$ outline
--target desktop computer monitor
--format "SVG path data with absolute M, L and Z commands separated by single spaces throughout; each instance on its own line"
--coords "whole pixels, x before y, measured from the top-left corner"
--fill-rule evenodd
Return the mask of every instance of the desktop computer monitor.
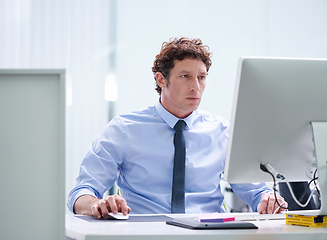
M 260 169 L 260 164 L 268 164 L 285 177 L 285 181 L 308 181 L 312 179 L 314 171 L 318 169 L 318 176 L 322 205 L 320 214 L 327 214 L 325 197 L 327 193 L 327 59 L 305 59 L 244 57 L 240 59 L 239 63 L 231 121 L 230 133 L 224 175 L 224 179 L 230 183 L 272 182 L 272 177 Z

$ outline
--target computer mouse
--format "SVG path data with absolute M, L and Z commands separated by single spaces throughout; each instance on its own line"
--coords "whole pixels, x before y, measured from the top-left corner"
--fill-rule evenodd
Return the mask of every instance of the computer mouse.
M 119 212 L 115 214 L 111 212 L 108 214 L 108 219 L 117 220 L 127 220 L 129 217 L 129 215 L 123 215 L 123 213 Z

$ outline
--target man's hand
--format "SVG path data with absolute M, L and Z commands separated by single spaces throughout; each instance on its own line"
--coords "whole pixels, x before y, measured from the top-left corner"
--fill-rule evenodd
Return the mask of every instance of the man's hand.
M 108 216 L 109 212 L 113 212 L 115 215 L 117 212 L 121 212 L 125 215 L 126 215 L 131 212 L 131 208 L 127 206 L 127 203 L 125 199 L 118 195 L 114 195 L 108 196 L 103 199 L 99 199 L 94 197 L 90 195 L 83 195 L 76 200 L 74 207 L 74 212 L 77 214 L 92 215 L 99 219 L 102 217 L 104 218 L 108 218 Z
M 288 204 L 281 196 L 277 195 L 277 200 L 280 205 L 284 208 L 279 207 L 276 201 L 275 197 L 273 193 L 263 193 L 261 198 L 261 202 L 258 204 L 257 209 L 258 213 L 261 214 L 266 214 L 281 213 L 281 212 L 286 210 L 285 208 L 287 208 Z
M 109 212 L 113 212 L 115 215 L 117 212 L 121 212 L 125 215 L 126 215 L 131 211 L 130 207 L 128 207 L 125 199 L 120 196 L 116 194 L 114 195 L 105 197 L 104 199 L 100 199 L 91 206 L 91 211 L 94 216 L 99 219 L 100 219 L 102 215 L 103 218 L 107 218 Z

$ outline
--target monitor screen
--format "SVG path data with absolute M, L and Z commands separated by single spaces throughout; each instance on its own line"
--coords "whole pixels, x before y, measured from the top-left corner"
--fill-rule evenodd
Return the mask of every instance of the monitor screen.
M 307 181 L 311 179 L 317 166 L 315 155 L 315 147 L 311 122 L 327 122 L 327 59 L 300 59 L 278 58 L 265 58 L 246 57 L 240 58 L 231 120 L 230 139 L 228 147 L 224 177 L 229 183 L 272 182 L 272 176 L 260 170 L 260 163 L 269 164 L 279 173 L 283 174 L 288 181 Z

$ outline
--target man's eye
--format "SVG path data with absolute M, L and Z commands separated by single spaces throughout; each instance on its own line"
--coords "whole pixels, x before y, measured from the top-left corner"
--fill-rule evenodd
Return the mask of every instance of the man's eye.
M 189 75 L 183 75 L 180 77 L 185 78 L 189 77 L 187 76 Z
M 206 76 L 201 76 L 200 75 L 199 80 L 203 80 L 206 79 Z

